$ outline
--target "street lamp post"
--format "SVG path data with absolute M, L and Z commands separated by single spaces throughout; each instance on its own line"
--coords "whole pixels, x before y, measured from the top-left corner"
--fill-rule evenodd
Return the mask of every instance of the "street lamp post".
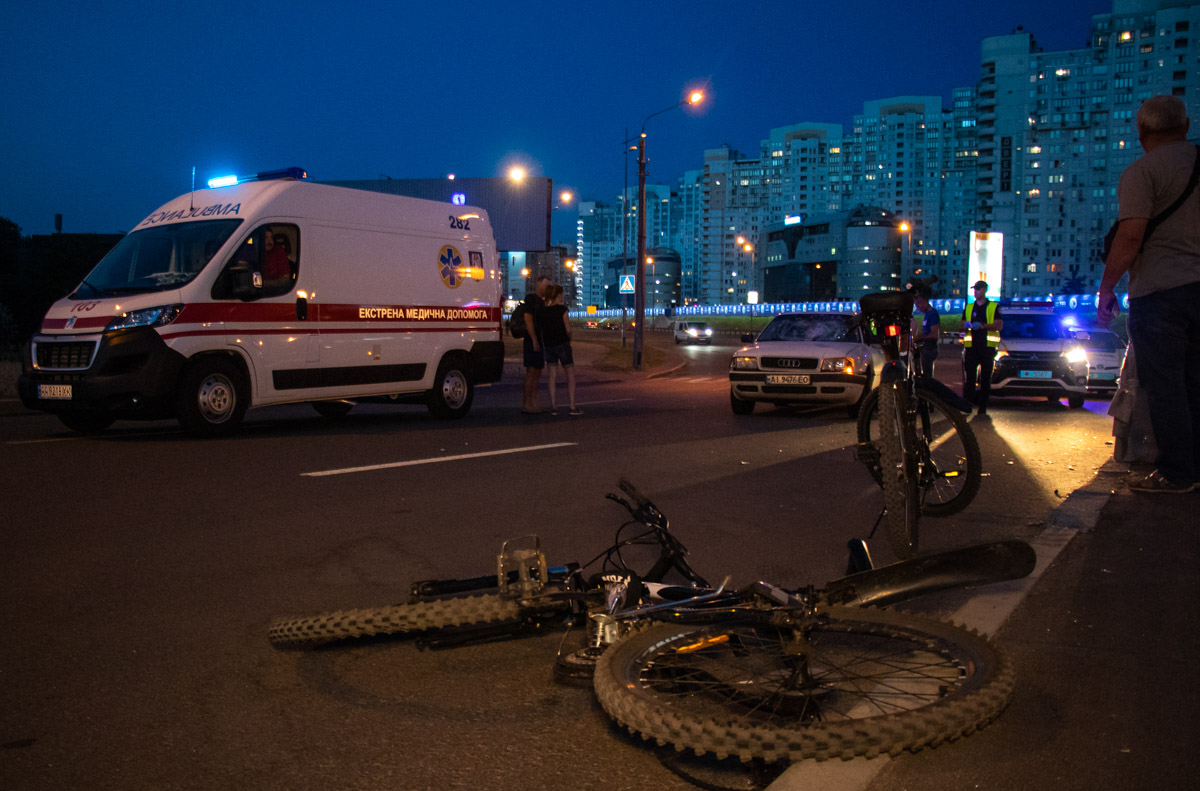
M 905 221 L 900 223 L 898 228 L 905 236 L 906 245 L 901 257 L 902 261 L 902 276 L 910 276 L 912 273 L 911 250 L 911 239 L 912 227 L 910 223 Z
M 638 141 L 638 214 L 637 251 L 635 275 L 635 304 L 634 327 L 633 370 L 641 370 L 644 342 L 645 306 L 645 270 L 646 266 L 645 231 L 646 214 L 645 207 L 646 154 L 645 147 L 646 135 L 645 130 L 646 122 L 658 115 L 683 106 L 699 103 L 703 98 L 703 92 L 693 91 L 687 99 L 651 114 L 643 120 L 641 132 Z

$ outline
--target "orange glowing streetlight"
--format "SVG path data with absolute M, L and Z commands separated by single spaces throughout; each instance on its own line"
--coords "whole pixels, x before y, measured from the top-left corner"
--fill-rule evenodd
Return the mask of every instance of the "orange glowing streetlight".
M 643 329 L 645 321 L 645 265 L 640 263 L 646 261 L 645 232 L 646 213 L 645 208 L 646 148 L 646 124 L 651 118 L 674 109 L 686 106 L 699 104 L 704 98 L 703 90 L 693 89 L 684 100 L 649 115 L 643 121 L 640 134 L 636 141 L 638 145 L 638 181 L 637 254 L 635 260 L 639 263 L 635 268 L 635 325 L 633 352 L 633 370 L 641 370 L 644 341 Z M 625 141 L 625 145 L 635 141 L 630 138 Z

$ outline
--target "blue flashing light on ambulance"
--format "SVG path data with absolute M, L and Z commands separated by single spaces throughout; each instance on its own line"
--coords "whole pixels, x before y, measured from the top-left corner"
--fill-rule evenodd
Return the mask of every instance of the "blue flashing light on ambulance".
M 84 279 L 71 294 L 52 305 L 26 350 L 18 389 L 25 406 L 57 415 L 68 428 L 98 432 L 119 418 L 176 418 L 195 435 L 217 435 L 237 427 L 249 407 L 309 401 L 321 416 L 341 415 L 359 401 L 423 402 L 435 417 L 456 418 L 468 413 L 476 385 L 500 380 L 503 365 L 499 265 L 488 214 L 480 209 L 312 183 L 300 167 L 217 181 L 228 185 L 183 194 L 146 216 Z

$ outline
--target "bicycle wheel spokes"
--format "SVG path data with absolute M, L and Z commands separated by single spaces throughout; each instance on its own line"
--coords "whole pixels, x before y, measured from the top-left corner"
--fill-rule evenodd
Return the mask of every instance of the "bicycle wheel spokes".
M 962 415 L 931 394 L 918 391 L 920 406 L 918 429 L 921 434 L 923 449 L 923 468 L 921 474 L 922 512 L 935 516 L 951 514 L 961 510 L 972 500 L 980 485 L 981 473 L 981 460 L 977 439 Z
M 851 720 L 911 710 L 932 703 L 966 678 L 965 668 L 956 657 L 943 655 L 906 635 L 872 634 L 816 625 L 801 636 L 790 629 L 746 626 L 718 631 L 723 639 L 696 650 L 676 650 L 659 653 L 642 669 L 641 683 L 658 694 L 684 699 L 688 708 L 720 710 L 747 722 L 762 723 Z
M 957 513 L 969 504 L 977 492 L 981 481 L 981 458 L 977 439 L 963 416 L 931 393 L 918 388 L 917 428 L 921 467 L 919 478 L 922 514 L 941 516 Z M 881 436 L 879 417 L 879 390 L 875 390 L 865 399 L 858 423 L 858 440 L 880 444 Z M 870 470 L 878 483 L 882 484 L 881 468 Z
M 802 619 L 793 625 L 777 626 L 744 619 L 722 624 L 657 626 L 616 642 L 601 659 L 595 680 L 597 696 L 607 712 L 636 733 L 700 752 L 777 759 L 849 757 L 910 749 L 971 733 L 1002 710 L 1012 687 L 1011 671 L 985 639 L 954 626 L 897 613 L 831 608 L 822 616 Z

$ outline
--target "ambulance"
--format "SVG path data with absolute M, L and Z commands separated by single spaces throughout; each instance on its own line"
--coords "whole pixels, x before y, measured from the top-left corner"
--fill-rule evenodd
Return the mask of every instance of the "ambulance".
M 340 416 L 362 401 L 422 402 L 436 418 L 459 418 L 470 410 L 476 385 L 500 380 L 503 364 L 499 267 L 493 234 L 485 210 L 313 183 L 300 168 L 288 168 L 184 194 L 149 214 L 94 268 L 70 295 L 53 304 L 26 350 L 18 390 L 25 406 L 55 414 L 68 428 L 86 433 L 105 429 L 117 418 L 177 418 L 192 434 L 209 436 L 234 430 L 250 407 L 309 401 L 321 416 Z

